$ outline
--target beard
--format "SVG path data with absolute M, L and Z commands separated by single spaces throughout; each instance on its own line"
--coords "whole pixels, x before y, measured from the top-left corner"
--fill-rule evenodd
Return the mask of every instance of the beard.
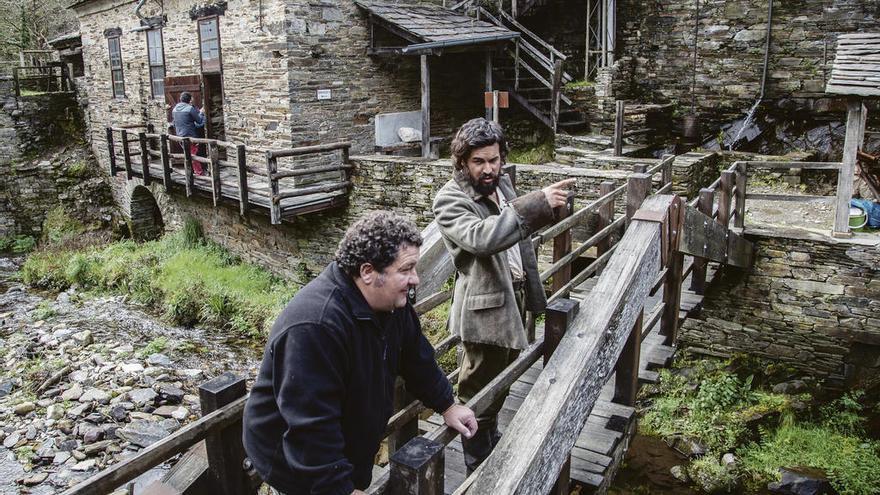
M 492 174 L 482 174 L 476 181 L 470 176 L 470 182 L 475 191 L 481 195 L 488 196 L 494 193 L 498 186 L 500 179 L 500 175 Z M 485 183 L 483 179 L 490 178 L 493 180 L 489 183 Z

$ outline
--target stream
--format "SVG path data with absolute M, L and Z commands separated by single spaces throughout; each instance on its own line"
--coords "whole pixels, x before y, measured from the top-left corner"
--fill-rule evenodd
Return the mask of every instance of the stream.
M 27 289 L 16 277 L 24 258 L 0 257 L 0 444 L 0 495 L 57 493 L 112 464 L 126 458 L 199 417 L 198 385 L 226 371 L 253 379 L 260 361 L 261 345 L 249 345 L 233 339 L 220 329 L 169 327 L 143 307 L 127 301 L 125 297 L 84 295 L 73 289 L 55 295 Z M 140 477 L 134 484 L 137 489 L 160 477 L 168 467 L 159 467 Z

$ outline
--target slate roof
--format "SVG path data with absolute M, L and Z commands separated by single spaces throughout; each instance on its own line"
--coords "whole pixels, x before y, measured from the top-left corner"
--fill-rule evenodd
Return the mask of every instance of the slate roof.
M 830 79 L 826 86 L 826 93 L 846 95 L 869 96 L 880 96 L 880 33 L 854 33 L 839 35 L 837 49 Z
M 363 0 L 356 0 L 356 4 L 370 13 L 382 23 L 391 25 L 403 34 L 407 35 L 412 43 L 423 43 L 453 41 L 475 44 L 517 37 L 518 33 L 485 21 L 477 20 L 440 6 L 428 4 L 422 5 L 403 5 Z

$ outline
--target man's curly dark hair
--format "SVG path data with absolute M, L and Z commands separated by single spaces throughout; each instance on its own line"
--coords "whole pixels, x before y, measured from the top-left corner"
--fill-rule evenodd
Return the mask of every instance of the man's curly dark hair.
M 489 146 L 498 143 L 502 164 L 506 163 L 506 158 L 509 150 L 507 141 L 501 127 L 498 123 L 481 118 L 474 118 L 463 124 L 456 134 L 451 144 L 451 152 L 455 170 L 463 170 L 473 150 Z
M 335 255 L 335 260 L 343 271 L 355 278 L 360 277 L 360 267 L 365 263 L 371 264 L 377 271 L 382 272 L 394 262 L 402 245 L 418 247 L 422 244 L 421 235 L 414 223 L 400 215 L 386 211 L 371 212 L 359 220 L 348 229 L 340 242 Z

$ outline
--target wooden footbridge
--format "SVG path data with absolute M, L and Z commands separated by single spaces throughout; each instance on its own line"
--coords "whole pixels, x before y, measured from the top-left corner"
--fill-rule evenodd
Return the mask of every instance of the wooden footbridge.
M 114 176 L 123 172 L 128 180 L 141 179 L 146 186 L 155 181 L 163 184 L 166 191 L 182 189 L 187 197 L 198 194 L 210 197 L 216 207 L 221 201 L 238 205 L 240 214 L 245 217 L 253 210 L 259 210 L 269 215 L 272 224 L 280 224 L 284 219 L 346 205 L 351 186 L 350 173 L 352 166 L 349 160 L 350 143 L 342 142 L 282 149 L 261 149 L 215 139 L 190 138 L 154 133 L 152 126 L 111 126 L 105 128 L 109 156 L 110 174 Z M 193 154 L 192 145 L 198 146 L 201 153 Z M 205 170 L 203 175 L 195 174 L 197 169 Z
M 751 265 L 752 246 L 730 227 L 744 225 L 746 166 L 737 162 L 690 204 L 671 194 L 671 155 L 650 169 L 638 168 L 620 188 L 604 182 L 600 197 L 574 212 L 571 203 L 560 212 L 564 219 L 533 237 L 534 247 L 553 252 L 553 263 L 540 275 L 552 291 L 543 329 L 538 324 L 531 345 L 466 405 L 479 413 L 511 386 L 511 391 L 501 415 L 504 437 L 488 459 L 471 477 L 465 477 L 457 434 L 434 417 L 419 421 L 424 407 L 399 395 L 398 412 L 389 420 L 386 431 L 391 458 L 389 465 L 375 469 L 369 493 L 420 494 L 467 493 L 496 495 L 518 493 L 566 493 L 571 478 L 603 491 L 610 482 L 634 430 L 634 407 L 639 381 L 655 379 L 654 373 L 671 358 L 681 318 L 700 300 L 710 262 L 744 268 Z M 193 493 L 239 494 L 254 493 L 261 483 L 253 471 L 241 445 L 241 416 L 246 395 L 244 379 L 227 374 L 205 383 L 200 390 L 203 417 L 140 452 L 138 456 L 111 467 L 65 491 L 65 495 L 108 493 L 175 455 L 186 453 L 168 474 L 143 492 L 153 494 Z M 441 288 L 452 268 L 435 228 L 428 227 L 419 269 L 424 281 L 416 308 L 420 312 L 431 310 L 450 296 Z M 572 240 L 572 228 L 592 223 L 590 238 L 578 243 Z M 459 344 L 454 335 L 437 346 L 439 356 Z M 579 272 L 573 273 L 574 261 L 591 254 L 596 258 Z M 456 380 L 457 369 L 448 378 Z

